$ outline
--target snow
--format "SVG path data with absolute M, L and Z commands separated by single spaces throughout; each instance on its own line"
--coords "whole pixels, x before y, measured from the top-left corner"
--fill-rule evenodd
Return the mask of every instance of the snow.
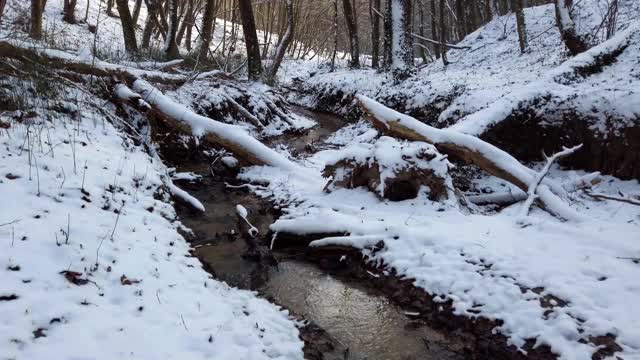
M 239 290 L 213 279 L 189 253 L 189 246 L 177 231 L 181 226 L 174 209 L 163 193 L 167 170 L 164 165 L 135 145 L 99 113 L 84 93 L 65 88 L 60 95 L 77 104 L 79 122 L 52 110 L 22 123 L 11 121 L 11 128 L 0 133 L 0 197 L 6 204 L 0 208 L 0 224 L 11 223 L 0 227 L 0 346 L 3 357 L 20 359 L 73 358 L 114 359 L 128 357 L 145 359 L 303 359 L 302 346 L 296 326 L 287 313 L 250 292 Z M 64 277 L 62 271 L 78 272 Z M 114 108 L 108 105 L 105 110 L 113 114 Z
M 333 162 L 340 150 L 364 146 L 359 136 L 369 130 L 360 122 L 328 140 L 345 145 L 343 149 L 321 151 L 308 157 L 304 163 L 316 170 L 316 180 L 293 178 L 288 172 L 265 166 L 245 169 L 238 177 L 260 185 L 250 187 L 256 194 L 272 199 L 284 213 L 271 227 L 273 232 L 305 235 L 341 233 L 346 235 L 315 240 L 310 246 L 337 244 L 359 248 L 372 263 L 395 269 L 400 276 L 414 280 L 414 284 L 443 301 L 451 301 L 456 314 L 502 320 L 503 324 L 494 330 L 507 336 L 510 344 L 521 347 L 527 339 L 534 339 L 538 345 L 546 344 L 563 359 L 587 359 L 599 348 L 588 337 L 613 334 L 623 350 L 615 355 L 625 359 L 640 359 L 640 335 L 637 324 L 640 319 L 640 311 L 632 305 L 640 301 L 640 287 L 633 285 L 640 274 L 640 267 L 631 260 L 640 256 L 640 211 L 637 206 L 618 202 L 597 202 L 583 193 L 569 193 L 571 209 L 590 219 L 577 226 L 571 222 L 562 222 L 539 209 L 532 209 L 525 227 L 517 223 L 521 204 L 512 205 L 493 215 L 486 215 L 478 208 L 467 211 L 429 200 L 426 192 L 421 192 L 416 199 L 394 202 L 383 200 L 365 189 L 335 189 L 328 193 L 323 190 L 327 181 L 319 175 L 327 164 Z M 605 176 L 594 190 L 614 196 L 618 191 L 630 196 L 640 195 L 640 183 Z M 575 184 L 595 176 L 580 172 L 560 170 L 553 166 L 548 177 L 561 180 L 563 184 Z M 477 186 L 498 193 L 514 186 L 490 177 L 475 179 Z M 383 249 L 374 253 L 370 247 L 384 241 Z M 545 308 L 541 302 L 552 303 L 548 296 L 557 305 Z M 394 112 L 392 119 L 404 118 Z
M 141 95 L 145 101 L 151 104 L 170 117 L 189 126 L 192 132 L 193 136 L 200 137 L 204 136 L 210 133 L 223 140 L 238 144 L 252 155 L 264 163 L 279 167 L 300 175 L 304 175 L 305 169 L 294 163 L 277 152 L 267 147 L 250 135 L 243 129 L 237 126 L 223 123 L 204 117 L 193 112 L 186 107 L 172 100 L 163 94 L 144 80 L 136 80 L 133 85 L 133 90 Z

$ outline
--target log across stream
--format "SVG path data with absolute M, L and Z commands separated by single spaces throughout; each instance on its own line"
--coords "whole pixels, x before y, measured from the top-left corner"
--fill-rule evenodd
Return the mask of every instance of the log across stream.
M 204 176 L 197 186 L 184 186 L 188 191 L 202 202 L 208 211 L 202 215 L 178 204 L 177 208 L 181 221 L 194 232 L 193 244 L 196 249 L 195 254 L 213 275 L 235 287 L 256 290 L 264 297 L 289 309 L 292 313 L 313 323 L 316 332 L 304 328 L 301 332 L 305 343 L 305 357 L 313 359 L 368 359 L 372 360 L 431 359 L 463 359 L 460 344 L 453 343 L 446 336 L 431 328 L 421 320 L 412 319 L 411 314 L 388 300 L 384 294 L 355 280 L 340 276 L 333 276 L 322 270 L 305 257 L 303 248 L 276 250 L 272 254 L 275 259 L 259 261 L 247 258 L 247 243 L 239 231 L 235 208 L 236 204 L 243 204 L 250 212 L 250 219 L 262 234 L 267 234 L 268 226 L 274 221 L 274 214 L 269 203 L 241 189 L 230 189 L 225 186 L 223 179 L 212 176 L 208 164 L 176 164 L 178 171 L 191 171 Z M 297 109 L 319 122 L 320 126 L 301 136 L 293 136 L 277 139 L 276 143 L 288 143 L 291 148 L 304 153 L 306 144 L 310 144 L 334 132 L 341 124 L 341 120 L 326 114 L 318 114 Z

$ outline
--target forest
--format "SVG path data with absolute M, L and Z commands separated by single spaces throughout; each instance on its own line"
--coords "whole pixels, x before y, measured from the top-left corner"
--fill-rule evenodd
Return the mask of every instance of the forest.
M 640 0 L 0 0 L 0 359 L 180 359 L 525 360 L 640 359 L 640 82 Z

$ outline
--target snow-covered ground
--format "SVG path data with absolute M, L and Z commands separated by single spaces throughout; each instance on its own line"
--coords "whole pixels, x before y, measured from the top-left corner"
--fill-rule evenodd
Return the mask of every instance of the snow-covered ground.
M 583 193 L 573 193 L 569 199 L 571 207 L 587 218 L 581 222 L 562 222 L 539 209 L 534 210 L 524 225 L 519 219 L 521 203 L 513 205 L 494 215 L 485 215 L 480 208 L 463 209 L 451 204 L 430 201 L 426 187 L 416 199 L 397 202 L 382 200 L 364 188 L 323 191 L 328 180 L 319 175 L 323 168 L 343 155 L 344 149 L 319 151 L 303 162 L 318 172 L 315 180 L 297 178 L 284 171 L 269 167 L 253 167 L 239 176 L 260 185 L 251 188 L 257 193 L 284 205 L 284 215 L 272 225 L 271 230 L 301 234 L 344 233 L 348 236 L 314 241 L 311 245 L 340 244 L 360 248 L 374 262 L 396 270 L 399 275 L 414 279 L 414 284 L 443 301 L 452 301 L 456 313 L 471 317 L 480 316 L 504 321 L 503 325 L 496 329 L 517 346 L 523 346 L 525 339 L 535 339 L 537 344 L 547 344 L 564 359 L 588 359 L 597 348 L 589 338 L 611 334 L 623 349 L 618 355 L 625 359 L 640 359 L 640 336 L 637 325 L 640 320 L 640 312 L 633 304 L 640 302 L 640 287 L 635 285 L 640 274 L 640 206 L 613 201 L 596 201 Z M 375 131 L 363 122 L 337 133 L 327 142 L 354 147 L 359 143 L 372 143 Z M 606 176 L 594 191 L 614 196 L 640 197 L 639 181 L 623 181 Z M 519 191 L 506 182 L 485 176 L 474 180 L 476 188 L 500 193 Z M 550 176 L 556 180 L 569 182 L 585 173 L 554 168 Z M 367 248 L 382 240 L 386 246 L 374 254 Z M 560 300 L 541 301 L 551 295 Z
M 567 99 L 572 100 L 580 92 L 579 111 L 593 117 L 594 127 L 601 127 L 612 118 L 626 120 L 635 119 L 640 111 L 640 103 L 637 99 L 640 88 L 638 77 L 631 74 L 639 68 L 638 64 L 640 40 L 634 35 L 629 49 L 625 50 L 622 58 L 603 73 L 558 84 L 551 81 L 555 70 L 569 58 L 556 25 L 554 6 L 550 4 L 525 9 L 529 48 L 525 54 L 520 54 L 514 14 L 498 17 L 469 35 L 459 45 L 469 49 L 450 49 L 447 56 L 450 63 L 446 67 L 440 59 L 423 67 L 411 78 L 396 84 L 388 73 L 371 70 L 358 70 L 340 69 L 330 73 L 326 64 L 301 60 L 287 62 L 282 72 L 284 82 L 301 89 L 304 95 L 293 93 L 289 99 L 302 105 L 347 115 L 353 111 L 353 94 L 358 93 L 371 97 L 397 110 L 409 112 L 423 120 L 440 127 L 445 127 L 457 122 L 471 122 L 465 127 L 473 128 L 477 118 L 487 118 L 487 112 L 478 112 L 490 107 L 493 115 L 506 113 L 505 102 L 510 107 L 518 107 L 522 101 L 543 104 L 535 110 L 548 113 L 548 121 L 563 119 L 561 113 L 567 106 Z M 585 0 L 577 2 L 574 13 L 578 29 L 585 34 L 599 34 L 591 41 L 596 44 L 603 41 L 603 31 L 596 31 L 604 18 L 607 0 Z M 620 0 L 616 27 L 618 35 L 637 27 L 640 2 L 633 0 Z M 590 112 L 592 102 L 605 111 Z M 589 89 L 607 79 L 596 91 Z M 561 115 L 550 114 L 555 109 Z M 627 97 L 628 92 L 635 95 L 631 98 Z
M 189 246 L 177 231 L 181 226 L 165 192 L 169 183 L 167 167 L 126 136 L 109 119 L 118 119 L 110 105 L 106 107 L 74 88 L 60 87 L 58 100 L 26 99 L 37 112 L 35 117 L 23 114 L 21 122 L 9 120 L 14 113 L 3 113 L 2 121 L 11 123 L 11 128 L 0 133 L 0 246 L 0 357 L 11 359 L 119 359 L 302 359 L 302 345 L 295 322 L 282 310 L 248 291 L 238 290 L 212 278 L 189 253 Z M 60 113 L 51 108 L 63 108 Z

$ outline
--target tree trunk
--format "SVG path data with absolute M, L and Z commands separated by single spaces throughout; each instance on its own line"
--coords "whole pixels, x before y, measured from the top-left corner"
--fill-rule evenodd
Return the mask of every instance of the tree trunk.
M 251 80 L 255 80 L 259 78 L 262 72 L 262 68 L 259 44 L 257 36 L 254 16 L 252 7 L 251 0 L 238 0 L 239 11 L 242 23 L 246 49 L 247 53 L 247 64 L 249 79 Z
M 164 51 L 167 59 L 171 60 L 179 58 L 179 50 L 176 41 L 176 37 L 178 29 L 178 0 L 168 0 L 168 24 L 167 35 L 165 40 Z
M 42 35 L 42 19 L 43 11 L 42 0 L 31 0 L 31 18 L 30 37 L 34 39 L 41 39 Z
M 75 16 L 75 11 L 77 0 L 64 0 L 63 7 L 63 21 L 64 21 L 70 24 L 74 24 L 76 23 Z
M 359 55 L 359 49 L 358 32 L 357 25 L 351 2 L 350 0 L 343 0 L 343 10 L 344 14 L 349 37 L 351 59 L 350 68 L 360 68 Z
M 6 5 L 6 0 L 0 0 L 0 25 L 2 21 L 2 16 L 4 12 L 4 9 Z
M 516 17 L 517 27 L 520 49 L 523 54 L 526 51 L 528 43 L 527 40 L 527 35 L 526 28 L 525 19 L 522 0 L 511 0 L 511 5 Z
M 445 4 L 446 0 L 440 0 L 439 8 L 440 24 L 440 51 L 444 66 L 448 65 L 447 55 L 446 57 L 447 50 L 444 44 L 446 44 L 448 39 L 447 38 L 447 27 L 445 11 Z
M 484 2 L 485 22 L 487 22 L 487 23 L 492 20 L 493 16 L 492 8 L 492 4 L 491 4 L 493 0 L 485 0 Z
M 431 20 L 431 30 L 432 34 L 431 35 L 433 39 L 438 39 L 439 35 L 437 29 L 437 20 L 436 5 L 435 7 L 436 0 L 431 0 L 430 4 Z M 436 59 L 440 59 L 441 50 L 440 46 L 436 46 L 434 47 L 436 58 Z
M 424 6 L 421 4 L 419 4 L 419 22 L 418 33 L 421 37 L 425 37 L 424 23 L 425 21 L 424 10 Z M 420 54 L 423 61 L 423 63 L 427 63 L 428 60 L 425 45 L 426 45 L 423 40 L 419 40 L 419 43 L 423 46 L 420 46 Z
M 570 12 L 573 5 L 573 0 L 555 0 L 555 4 L 556 20 L 562 39 L 572 56 L 574 56 L 587 50 L 589 47 L 585 39 L 578 35 Z
M 206 3 L 204 14 L 202 22 L 200 38 L 201 39 L 199 53 L 199 58 L 202 62 L 207 58 L 211 41 L 213 27 L 213 23 L 215 19 L 216 5 L 216 0 L 207 0 Z
M 128 5 L 128 0 L 116 0 L 116 3 L 120 17 L 122 25 L 123 34 L 124 36 L 125 48 L 128 53 L 134 54 L 138 51 L 137 47 L 135 31 L 134 24 L 132 20 Z
M 393 76 L 396 80 L 401 80 L 406 78 L 410 75 L 413 65 L 413 51 L 411 33 L 411 22 L 412 12 L 410 0 L 392 0 L 391 12 L 392 24 L 392 58 L 391 69 Z
M 335 69 L 335 61 L 337 53 L 338 45 L 338 0 L 333 0 L 334 17 L 333 18 L 333 38 L 334 42 L 333 45 L 333 49 L 331 59 L 331 71 L 333 72 Z
M 277 47 L 275 56 L 272 63 L 268 76 L 268 80 L 275 80 L 277 72 L 285 55 L 286 51 L 294 37 L 294 30 L 295 26 L 294 21 L 294 15 L 293 0 L 286 0 L 287 18 L 287 28 L 282 38 Z
M 136 0 L 134 7 L 134 10 L 132 16 L 132 21 L 134 25 L 134 27 L 136 26 L 138 21 L 141 8 L 142 4 L 142 0 Z
M 372 49 L 371 53 L 372 59 L 372 68 L 379 68 L 379 56 L 380 58 L 379 50 L 380 28 L 380 21 L 378 13 L 381 9 L 381 0 L 369 0 L 370 11 L 370 15 L 372 24 L 371 34 L 372 38 Z
M 107 0 L 106 12 L 108 16 L 113 17 L 117 17 L 113 12 L 113 8 L 114 0 Z
M 383 27 L 384 25 L 384 34 L 383 53 L 384 66 L 386 70 L 391 69 L 392 59 L 392 9 L 392 0 L 386 0 Z
M 154 18 L 157 13 L 157 5 L 156 0 L 145 0 L 145 4 L 147 8 L 147 18 L 146 18 L 142 36 L 142 43 L 141 47 L 144 49 L 148 49 L 150 45 L 150 41 L 153 31 L 155 23 Z

